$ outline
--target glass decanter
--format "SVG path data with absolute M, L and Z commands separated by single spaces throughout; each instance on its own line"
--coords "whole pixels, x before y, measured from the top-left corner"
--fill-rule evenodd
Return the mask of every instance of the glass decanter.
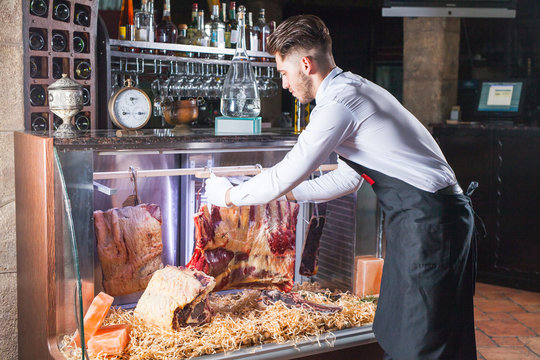
M 221 96 L 221 105 L 220 109 L 223 116 L 241 118 L 250 118 L 259 116 L 261 105 L 255 75 L 246 51 L 245 24 L 245 7 L 240 5 L 238 13 L 238 29 L 239 37 L 237 43 L 236 49 L 223 85 Z

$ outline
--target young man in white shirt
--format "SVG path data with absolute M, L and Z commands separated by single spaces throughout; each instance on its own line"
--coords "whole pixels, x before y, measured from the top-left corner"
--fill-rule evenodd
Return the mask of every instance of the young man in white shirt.
M 330 34 L 322 20 L 314 15 L 300 15 L 285 20 L 268 39 L 267 50 L 276 56 L 277 69 L 282 76 L 283 88 L 289 90 L 301 103 L 316 102 L 309 123 L 290 152 L 278 164 L 240 185 L 233 187 L 227 179 L 213 176 L 205 183 L 209 203 L 221 206 L 265 204 L 273 199 L 324 202 L 358 190 L 364 178 L 370 183 L 385 214 L 385 228 L 387 248 L 379 301 L 373 329 L 387 359 L 476 359 L 472 297 L 474 289 L 475 248 L 473 242 L 473 213 L 469 197 L 459 187 L 455 175 L 434 139 L 424 126 L 389 93 L 377 85 L 357 75 L 341 70 L 334 62 Z M 339 155 L 337 169 L 314 180 L 306 180 L 312 172 L 324 162 L 333 151 Z

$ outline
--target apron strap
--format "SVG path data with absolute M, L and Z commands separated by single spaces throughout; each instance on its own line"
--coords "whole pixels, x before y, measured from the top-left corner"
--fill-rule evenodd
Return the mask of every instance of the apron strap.
M 473 277 L 472 286 L 472 290 L 473 296 L 475 293 L 475 286 L 477 274 L 477 260 L 478 256 L 477 253 L 478 243 L 479 239 L 486 237 L 487 233 L 485 225 L 481 217 L 477 214 L 472 205 L 472 201 L 469 199 L 471 202 L 471 208 L 474 218 L 474 228 L 473 232 L 471 248 L 473 259 L 472 269 Z M 479 183 L 473 180 L 469 185 L 465 194 L 469 198 L 479 186 Z

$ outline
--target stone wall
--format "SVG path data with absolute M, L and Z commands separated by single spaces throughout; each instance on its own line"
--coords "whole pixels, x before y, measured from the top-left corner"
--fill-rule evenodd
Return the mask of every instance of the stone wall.
M 0 56 L 0 325 L 0 359 L 13 360 L 17 359 L 17 300 L 15 211 L 15 193 L 13 139 L 13 132 L 24 128 L 23 86 L 24 82 L 23 73 L 22 16 L 22 0 L 0 0 Z
M 403 70 L 404 74 L 403 91 L 403 102 L 406 108 L 410 111 L 425 125 L 432 123 L 440 123 L 449 118 L 451 107 L 456 104 L 457 98 L 458 69 L 459 61 L 460 18 L 404 18 L 404 37 Z

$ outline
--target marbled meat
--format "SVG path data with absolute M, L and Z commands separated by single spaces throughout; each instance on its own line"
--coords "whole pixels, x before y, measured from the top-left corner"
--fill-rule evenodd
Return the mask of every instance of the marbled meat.
M 196 227 L 196 241 L 194 253 L 187 267 L 203 271 L 216 279 L 215 290 L 246 288 L 265 289 L 275 289 L 287 292 L 291 290 L 294 280 L 296 226 L 299 204 L 283 201 L 275 201 L 265 205 L 234 207 L 228 208 L 213 206 L 211 210 L 204 204 L 194 218 Z

